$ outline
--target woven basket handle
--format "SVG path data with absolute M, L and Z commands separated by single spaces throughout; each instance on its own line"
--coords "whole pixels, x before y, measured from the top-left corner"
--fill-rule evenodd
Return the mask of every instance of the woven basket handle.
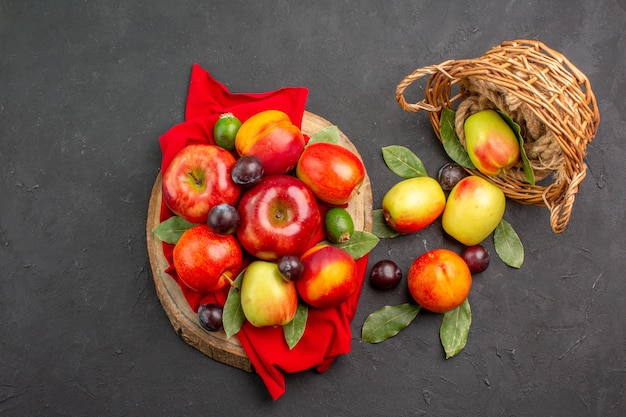
M 432 65 L 416 69 L 412 73 L 408 75 L 397 85 L 395 98 L 403 110 L 410 112 L 417 112 L 421 110 L 425 110 L 431 112 L 437 112 L 441 110 L 441 105 L 436 105 L 430 104 L 424 99 L 415 103 L 408 103 L 405 98 L 404 95 L 405 90 L 415 81 L 425 76 L 429 76 L 437 73 L 441 73 L 451 79 L 455 79 L 448 72 L 453 66 L 454 60 L 449 60 L 437 65 Z
M 574 176 L 563 194 L 563 198 L 556 202 L 551 202 L 546 196 L 550 187 L 548 187 L 544 193 L 543 199 L 550 212 L 550 222 L 553 232 L 558 234 L 564 231 L 570 219 L 575 199 L 581 184 L 586 175 L 586 166 L 583 166 L 583 169 Z

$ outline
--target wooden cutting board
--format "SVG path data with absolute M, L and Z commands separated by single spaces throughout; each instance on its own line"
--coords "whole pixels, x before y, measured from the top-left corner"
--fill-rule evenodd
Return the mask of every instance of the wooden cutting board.
M 165 271 L 169 266 L 162 250 L 162 242 L 156 238 L 152 230 L 160 223 L 161 197 L 161 176 L 158 175 L 153 186 L 148 209 L 146 229 L 148 253 L 157 295 L 174 329 L 186 343 L 200 351 L 212 359 L 248 372 L 253 372 L 252 366 L 237 337 L 226 338 L 224 331 L 208 332 L 200 326 L 197 315 L 189 306 L 179 286 Z M 367 173 L 359 193 L 349 201 L 347 209 L 353 219 L 356 230 L 372 231 L 372 195 L 370 179 Z M 303 117 L 302 128 L 303 133 L 311 136 L 320 130 L 332 124 L 321 117 L 309 112 L 305 112 Z M 339 130 L 340 144 L 360 156 L 355 145 Z

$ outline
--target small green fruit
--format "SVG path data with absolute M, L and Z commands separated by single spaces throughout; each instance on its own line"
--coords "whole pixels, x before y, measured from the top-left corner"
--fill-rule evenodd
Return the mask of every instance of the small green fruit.
M 326 213 L 324 219 L 324 229 L 327 239 L 334 243 L 343 243 L 348 242 L 354 232 L 354 224 L 351 215 L 344 208 L 338 207 L 332 207 Z
M 221 147 L 230 151 L 235 150 L 235 139 L 238 131 L 242 124 L 240 120 L 231 113 L 223 113 L 219 118 L 215 124 L 214 129 L 214 139 L 216 144 Z

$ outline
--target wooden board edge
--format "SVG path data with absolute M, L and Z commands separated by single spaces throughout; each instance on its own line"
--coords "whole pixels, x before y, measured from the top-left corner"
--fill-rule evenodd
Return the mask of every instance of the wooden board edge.
M 165 271 L 169 265 L 162 251 L 162 243 L 153 234 L 152 230 L 159 224 L 161 203 L 161 176 L 159 175 L 154 184 L 149 204 L 147 227 L 147 241 L 148 251 L 153 277 L 158 298 L 172 326 L 178 335 L 187 343 L 213 359 L 248 372 L 253 372 L 253 367 L 236 336 L 227 339 L 223 330 L 216 332 L 208 332 L 200 326 L 196 314 L 189 306 L 178 284 Z

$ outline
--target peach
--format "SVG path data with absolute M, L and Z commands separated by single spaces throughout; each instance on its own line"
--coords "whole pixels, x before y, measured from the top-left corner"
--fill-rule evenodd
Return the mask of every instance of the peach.
M 425 253 L 417 258 L 410 267 L 407 277 L 409 291 L 414 300 L 424 309 L 437 313 L 444 313 L 457 307 L 463 303 L 469 294 L 472 282 L 472 278 L 469 268 L 461 256 L 447 249 L 435 249 Z
M 278 110 L 267 110 L 258 113 L 245 120 L 237 132 L 235 139 L 235 148 L 240 157 L 249 155 L 258 157 L 261 161 L 266 175 L 279 174 L 286 174 L 295 167 L 305 145 L 305 139 L 299 127 L 293 124 L 287 114 Z
M 321 244 L 311 248 L 304 253 L 301 258 L 304 268 L 304 273 L 296 282 L 296 287 L 301 298 L 310 306 L 321 309 L 337 306 L 345 301 L 357 290 L 358 280 L 356 262 L 347 252 L 335 246 Z

